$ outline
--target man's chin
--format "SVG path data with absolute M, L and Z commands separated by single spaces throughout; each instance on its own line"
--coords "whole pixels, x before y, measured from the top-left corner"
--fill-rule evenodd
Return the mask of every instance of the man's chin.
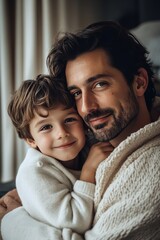
M 109 141 L 115 138 L 116 136 L 117 134 L 118 136 L 118 132 L 113 131 L 109 130 L 104 127 L 100 129 L 92 129 L 94 136 L 98 141 L 104 142 Z
M 91 129 L 93 133 L 95 138 L 99 141 L 108 141 L 108 139 L 104 130 L 104 128 L 100 129 L 95 129 L 93 128 Z

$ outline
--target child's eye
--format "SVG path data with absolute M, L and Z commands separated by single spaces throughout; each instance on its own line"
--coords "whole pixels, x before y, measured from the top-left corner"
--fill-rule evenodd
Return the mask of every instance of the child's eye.
M 48 125 L 50 124 L 43 126 L 40 128 L 40 131 L 44 131 L 48 130 L 52 128 L 52 125 Z
M 71 123 L 77 121 L 77 119 L 72 117 L 65 119 L 65 123 Z

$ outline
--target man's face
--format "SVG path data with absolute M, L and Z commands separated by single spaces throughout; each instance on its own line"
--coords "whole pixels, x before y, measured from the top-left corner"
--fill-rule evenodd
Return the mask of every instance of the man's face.
M 68 62 L 66 66 L 66 76 L 68 88 L 71 94 L 74 96 L 79 114 L 81 115 L 87 124 L 93 131 L 97 139 L 101 141 L 108 141 L 116 137 L 124 129 L 129 125 L 134 122 L 138 113 L 138 104 L 135 97 L 133 91 L 129 87 L 123 74 L 117 69 L 112 66 L 111 65 L 109 58 L 104 50 L 100 49 L 96 49 L 96 50 L 82 54 L 75 59 Z

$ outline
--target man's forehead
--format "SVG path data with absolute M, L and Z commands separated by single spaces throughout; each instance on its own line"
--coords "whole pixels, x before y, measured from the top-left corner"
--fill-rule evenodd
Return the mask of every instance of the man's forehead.
M 102 49 L 96 49 L 96 50 L 79 55 L 76 59 L 68 61 L 67 65 L 66 66 L 66 78 L 67 84 L 69 87 L 73 85 L 78 85 L 85 81 L 90 82 L 94 80 L 99 76 L 105 74 L 106 72 L 107 67 L 110 66 L 110 61 L 107 56 L 104 50 Z

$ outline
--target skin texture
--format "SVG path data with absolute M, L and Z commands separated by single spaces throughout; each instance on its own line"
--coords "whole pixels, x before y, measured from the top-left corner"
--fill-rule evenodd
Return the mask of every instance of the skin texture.
M 76 102 L 77 108 L 79 113 L 88 125 L 93 131 L 97 139 L 101 141 L 110 141 L 113 146 L 115 147 L 130 134 L 151 121 L 150 119 L 145 102 L 144 95 L 148 82 L 148 78 L 145 69 L 139 69 L 138 73 L 135 77 L 132 86 L 128 86 L 127 82 L 123 74 L 117 69 L 113 67 L 107 54 L 103 49 L 96 49 L 96 50 L 82 54 L 73 60 L 69 61 L 66 66 L 66 76 L 68 88 L 70 92 L 74 97 Z

